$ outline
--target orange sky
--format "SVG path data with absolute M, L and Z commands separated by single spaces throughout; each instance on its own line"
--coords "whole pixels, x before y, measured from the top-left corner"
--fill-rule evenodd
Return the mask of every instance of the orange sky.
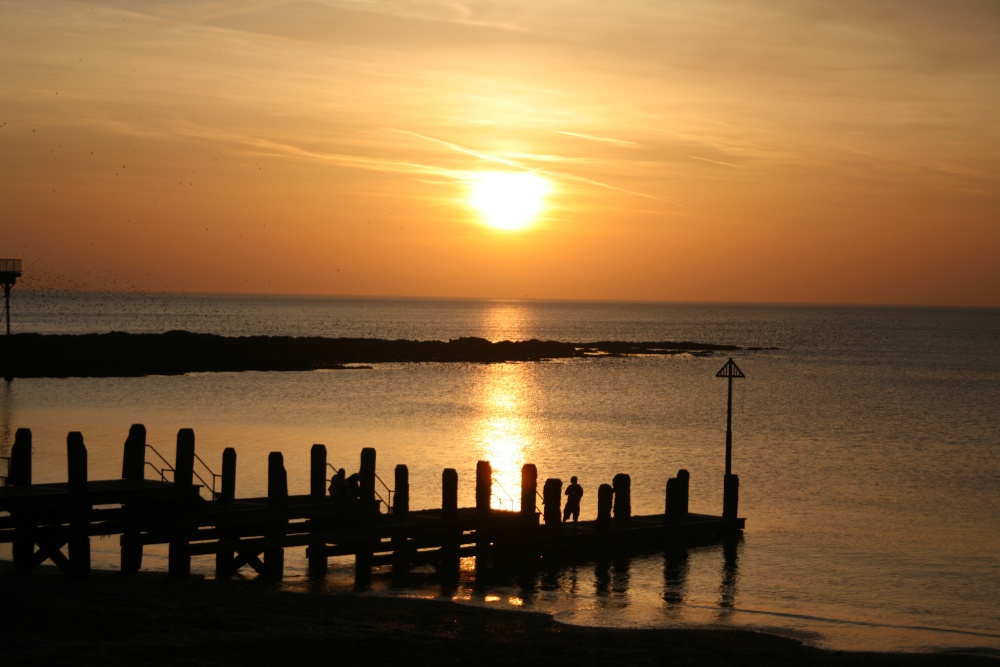
M 0 3 L 0 256 L 24 259 L 23 289 L 61 288 L 312 294 L 714 301 L 880 303 L 1000 306 L 1000 4 L 992 0 L 824 0 L 412 1 L 48 1 Z M 505 233 L 486 227 L 468 201 L 469 183 L 482 170 L 536 170 L 552 185 L 542 215 L 526 230 Z

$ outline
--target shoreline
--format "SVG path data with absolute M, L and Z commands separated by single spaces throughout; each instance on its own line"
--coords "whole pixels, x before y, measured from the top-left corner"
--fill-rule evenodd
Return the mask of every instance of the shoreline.
M 9 562 L 0 562 L 0 625 L 7 664 L 139 665 L 210 664 L 272 665 L 294 660 L 351 664 L 397 662 L 414 665 L 473 663 L 484 665 L 620 664 L 631 665 L 834 665 L 926 667 L 998 665 L 996 658 L 970 653 L 877 653 L 832 651 L 806 646 L 794 639 L 736 629 L 610 629 L 561 624 L 545 613 L 485 608 L 442 600 L 281 591 L 272 583 L 239 579 L 218 582 L 197 577 L 177 582 L 152 571 L 128 577 L 115 572 L 96 571 L 86 580 L 72 580 L 49 566 L 24 576 L 13 572 Z

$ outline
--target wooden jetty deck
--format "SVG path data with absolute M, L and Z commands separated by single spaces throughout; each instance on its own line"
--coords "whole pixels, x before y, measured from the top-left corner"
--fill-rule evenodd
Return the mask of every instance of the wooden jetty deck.
M 90 481 L 87 479 L 87 455 L 81 433 L 70 433 L 67 439 L 68 482 L 34 485 L 31 479 L 31 431 L 18 429 L 4 486 L 0 486 L 0 543 L 11 543 L 15 568 L 26 573 L 48 559 L 72 576 L 86 576 L 90 570 L 90 539 L 95 536 L 120 536 L 121 570 L 127 573 L 141 570 L 143 549 L 147 545 L 168 544 L 168 573 L 179 578 L 190 574 L 192 556 L 215 555 L 217 576 L 221 578 L 251 566 L 261 577 L 282 578 L 285 549 L 305 546 L 311 574 L 325 572 L 330 557 L 354 555 L 359 581 L 370 576 L 372 566 L 390 564 L 394 571 L 430 562 L 445 571 L 457 571 L 463 555 L 480 560 L 522 558 L 640 547 L 662 548 L 741 534 L 746 520 L 737 516 L 738 477 L 727 475 L 723 517 L 688 512 L 689 476 L 685 470 L 666 482 L 665 513 L 640 517 L 631 515 L 631 489 L 629 475 L 616 475 L 612 484 L 602 484 L 597 493 L 597 519 L 577 523 L 562 523 L 562 481 L 547 479 L 539 494 L 536 466 L 527 463 L 522 469 L 520 509 L 500 510 L 492 507 L 493 477 L 488 461 L 476 464 L 476 507 L 458 508 L 458 474 L 453 468 L 442 471 L 441 508 L 409 510 L 409 472 L 405 465 L 396 465 L 392 503 L 376 494 L 375 452 L 371 447 L 361 450 L 359 497 L 349 499 L 333 499 L 326 493 L 330 468 L 324 445 L 312 445 L 310 466 L 310 494 L 289 496 L 282 453 L 273 452 L 268 456 L 268 495 L 256 498 L 235 498 L 236 453 L 231 447 L 223 453 L 222 475 L 213 475 L 211 489 L 196 472 L 193 430 L 181 429 L 178 438 L 174 465 L 146 480 L 147 470 L 156 468 L 146 460 L 148 449 L 143 425 L 133 425 L 124 446 L 122 479 Z M 221 489 L 214 489 L 214 478 L 221 478 Z

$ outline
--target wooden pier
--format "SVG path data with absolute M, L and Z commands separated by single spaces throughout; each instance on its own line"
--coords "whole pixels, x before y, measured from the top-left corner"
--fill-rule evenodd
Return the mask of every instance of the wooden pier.
M 68 481 L 54 484 L 33 484 L 31 468 L 32 436 L 28 429 L 17 430 L 4 486 L 0 486 L 0 543 L 11 543 L 14 567 L 25 573 L 49 559 L 72 577 L 90 573 L 90 538 L 119 535 L 122 573 L 139 572 L 145 545 L 168 544 L 168 575 L 181 578 L 190 574 L 192 556 L 215 555 L 217 577 L 228 577 L 247 565 L 265 578 L 280 579 L 284 571 L 284 549 L 305 546 L 310 573 L 322 575 L 331 557 L 354 555 L 358 582 L 368 579 L 374 566 L 388 564 L 396 571 L 427 562 L 457 576 L 460 558 L 474 555 L 477 564 L 497 558 L 528 558 L 641 547 L 664 548 L 741 534 L 746 520 L 737 516 L 738 478 L 727 474 L 727 495 L 724 516 L 697 515 L 688 511 L 689 474 L 683 470 L 666 482 L 664 514 L 632 517 L 630 477 L 621 473 L 597 490 L 597 520 L 566 524 L 561 521 L 562 481 L 548 478 L 539 495 L 537 469 L 532 463 L 523 466 L 519 510 L 492 509 L 493 479 L 490 463 L 481 460 L 476 467 L 476 507 L 458 507 L 458 472 L 450 468 L 441 473 L 441 508 L 410 511 L 408 467 L 397 464 L 391 502 L 377 494 L 376 453 L 371 447 L 361 450 L 359 496 L 337 500 L 326 493 L 330 472 L 325 445 L 312 445 L 309 495 L 289 496 L 282 453 L 269 454 L 267 496 L 256 498 L 236 498 L 236 452 L 230 447 L 223 452 L 222 473 L 209 485 L 195 469 L 194 431 L 184 428 L 178 433 L 174 465 L 157 471 L 157 479 L 145 479 L 147 469 L 156 467 L 147 460 L 146 428 L 133 424 L 124 445 L 122 479 L 91 481 L 87 475 L 87 451 L 80 432 L 67 435 Z

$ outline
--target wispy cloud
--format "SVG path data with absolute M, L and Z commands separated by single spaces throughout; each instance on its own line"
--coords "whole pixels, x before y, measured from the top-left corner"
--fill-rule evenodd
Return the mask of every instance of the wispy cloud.
M 629 148 L 639 148 L 640 144 L 630 141 L 606 137 L 602 137 L 586 134 L 574 132 L 558 130 L 552 130 L 553 133 L 599 142 L 606 143 Z

